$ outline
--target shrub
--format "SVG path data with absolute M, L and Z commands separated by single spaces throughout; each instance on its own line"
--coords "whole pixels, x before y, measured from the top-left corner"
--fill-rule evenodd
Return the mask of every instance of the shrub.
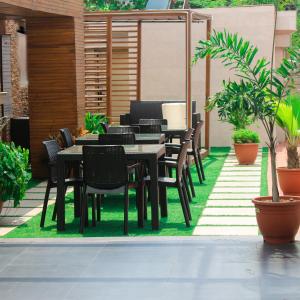
M 30 173 L 28 172 L 29 166 L 29 152 L 28 150 L 17 147 L 13 144 L 7 144 L 0 141 L 0 201 L 14 200 L 14 207 L 18 206 L 20 202 L 24 197 L 27 185 L 31 177 Z
M 104 132 L 104 130 L 101 124 L 102 123 L 108 124 L 108 118 L 104 115 L 99 114 L 95 114 L 87 113 L 85 117 L 85 127 L 90 133 L 95 134 L 103 134 Z
M 246 129 L 242 129 L 240 130 L 234 131 L 232 138 L 234 142 L 234 143 L 238 144 L 255 143 L 259 143 L 260 141 L 259 136 L 256 132 Z

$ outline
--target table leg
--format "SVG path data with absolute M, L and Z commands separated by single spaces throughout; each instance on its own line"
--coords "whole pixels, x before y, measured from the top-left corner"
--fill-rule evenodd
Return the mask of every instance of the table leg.
M 57 230 L 62 232 L 65 228 L 65 188 L 64 184 L 65 170 L 65 163 L 63 159 L 58 158 L 57 163 L 57 196 L 56 200 L 57 206 Z
M 168 216 L 167 198 L 167 190 L 166 186 L 159 186 L 159 197 L 161 213 L 161 217 L 163 217 L 163 218 Z M 166 175 L 166 168 L 164 164 L 163 164 L 159 166 L 159 176 L 165 177 Z
M 78 218 L 79 216 L 80 218 L 80 196 L 81 198 L 80 191 L 80 187 L 77 183 L 74 187 L 74 216 Z M 80 176 L 80 164 L 79 162 L 75 164 L 74 165 L 74 176 L 75 178 L 79 178 Z
M 149 161 L 149 171 L 151 180 L 150 181 L 149 197 L 151 202 L 151 206 L 152 224 L 152 229 L 155 230 L 159 230 L 159 203 L 158 182 L 158 162 L 156 157 L 150 160 Z

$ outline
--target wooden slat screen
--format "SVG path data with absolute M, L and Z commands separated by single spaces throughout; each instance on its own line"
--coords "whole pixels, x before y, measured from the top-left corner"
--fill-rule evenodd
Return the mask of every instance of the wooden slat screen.
M 119 123 L 119 115 L 129 111 L 130 101 L 139 99 L 140 88 L 139 83 L 140 45 L 140 38 L 141 30 L 138 22 L 130 22 L 124 23 L 112 22 L 110 27 L 109 18 L 107 22 L 102 20 L 98 22 L 85 22 L 85 61 L 86 111 L 97 113 L 103 113 L 107 115 L 112 123 Z

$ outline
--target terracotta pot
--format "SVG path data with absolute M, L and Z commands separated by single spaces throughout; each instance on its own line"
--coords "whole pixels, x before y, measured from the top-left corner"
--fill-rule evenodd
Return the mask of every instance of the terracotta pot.
M 272 203 L 272 197 L 261 197 L 255 198 L 252 202 L 254 203 L 256 210 L 256 215 L 258 226 L 263 237 L 265 241 L 271 244 L 282 244 L 291 242 L 295 241 L 295 237 L 299 229 L 300 223 L 300 197 L 290 196 L 281 196 L 279 203 Z
M 257 157 L 258 151 L 258 144 L 252 143 L 248 143 L 246 144 L 234 144 L 235 153 L 238 161 L 240 165 L 250 165 L 255 163 Z
M 3 201 L 0 201 L 0 214 L 1 214 L 4 203 Z
M 300 183 L 299 185 L 300 179 L 300 169 L 290 169 L 282 167 L 278 168 L 277 169 L 278 178 L 280 186 L 280 187 L 284 195 L 291 195 L 300 196 Z

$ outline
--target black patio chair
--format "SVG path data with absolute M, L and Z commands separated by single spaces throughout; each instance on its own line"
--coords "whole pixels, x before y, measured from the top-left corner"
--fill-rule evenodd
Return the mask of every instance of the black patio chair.
M 183 142 L 180 148 L 180 150 L 176 161 L 165 161 L 166 167 L 170 167 L 172 165 L 176 170 L 176 178 L 166 177 L 159 177 L 158 180 L 159 185 L 165 187 L 173 187 L 177 188 L 180 200 L 185 221 L 187 227 L 191 226 L 190 225 L 190 220 L 192 219 L 190 210 L 188 197 L 185 182 L 184 184 L 183 173 L 184 165 L 186 160 L 188 147 L 189 147 L 189 143 Z M 146 184 L 150 182 L 151 179 L 149 175 L 145 179 Z M 163 204 L 167 206 L 167 203 Z
M 107 123 L 101 122 L 100 124 L 102 128 L 104 133 L 107 133 L 108 131 L 109 125 Z
M 195 193 L 194 184 L 193 184 L 188 158 L 185 163 L 184 168 L 183 179 L 186 185 L 188 196 L 190 202 L 192 201 L 192 197 L 195 197 Z M 171 156 L 174 154 L 178 154 L 181 146 L 180 144 L 173 144 L 167 143 L 166 146 L 166 151 L 167 155 L 164 159 L 164 160 L 169 161 L 174 161 L 177 159 Z M 185 131 L 184 137 L 183 135 L 182 140 L 183 141 L 190 144 L 191 146 L 191 140 L 193 135 L 194 129 L 190 128 Z M 172 178 L 172 163 L 169 168 L 169 174 Z M 188 186 L 188 182 L 191 190 L 191 194 Z
M 123 133 L 119 134 L 111 134 L 99 135 L 99 145 L 126 145 L 135 144 L 135 134 L 131 133 Z
M 138 209 L 139 221 L 143 219 L 143 205 L 142 180 L 135 182 L 129 182 L 129 174 L 132 169 L 141 167 L 139 164 L 129 166 L 126 157 L 124 149 L 122 146 L 83 146 L 83 171 L 84 193 L 81 206 L 81 212 L 80 233 L 83 233 L 86 220 L 88 217 L 88 195 L 100 195 L 100 199 L 102 199 L 102 195 L 124 193 L 124 234 L 128 235 L 128 214 L 129 202 L 128 189 L 132 188 L 136 189 L 136 193 Z M 99 208 L 97 212 L 100 216 L 100 205 L 97 207 L 96 199 L 93 196 L 92 211 L 93 226 L 96 226 L 96 208 Z
M 110 126 L 107 131 L 108 134 L 114 134 L 131 133 L 140 133 L 140 128 L 137 126 Z
M 46 191 L 44 199 L 42 214 L 40 223 L 40 227 L 44 227 L 45 220 L 47 209 L 49 198 L 50 190 L 53 188 L 57 188 L 57 153 L 62 150 L 58 144 L 55 140 L 50 140 L 42 142 L 45 148 L 48 158 L 48 171 L 49 169 Z M 82 182 L 82 178 L 74 178 L 70 177 L 70 169 L 66 166 L 65 180 L 64 185 L 65 183 L 65 193 L 69 186 L 80 186 L 81 188 Z M 56 217 L 56 202 L 55 204 L 52 219 L 54 221 Z
M 161 131 L 161 125 L 157 124 L 147 125 L 142 124 L 138 126 L 140 127 L 140 132 L 143 133 L 147 133 L 152 134 L 157 133 L 161 133 L 162 129 Z
M 64 143 L 64 147 L 67 148 L 72 147 L 74 144 L 73 138 L 71 133 L 69 129 L 67 128 L 63 128 L 59 130 L 62 137 Z

